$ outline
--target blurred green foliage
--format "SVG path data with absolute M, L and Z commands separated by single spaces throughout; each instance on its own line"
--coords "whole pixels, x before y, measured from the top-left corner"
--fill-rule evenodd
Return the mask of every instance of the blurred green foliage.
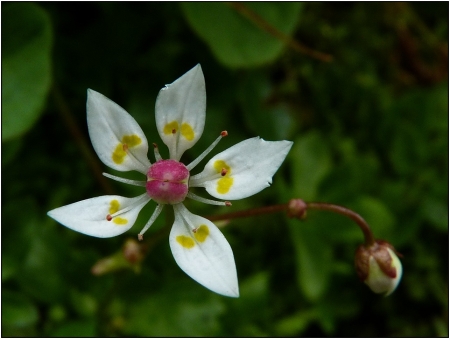
M 341 336 L 352 337 L 403 336 L 448 336 L 448 3 L 243 3 L 270 26 L 286 35 L 287 40 L 281 40 L 226 3 L 96 3 L 2 3 L 2 111 L 2 336 Z M 170 210 L 157 220 L 145 237 L 154 240 L 141 267 L 95 277 L 89 270 L 101 259 L 120 251 L 128 236 L 135 237 L 152 212 L 152 204 L 144 209 L 128 235 L 110 239 L 97 239 L 75 233 L 46 217 L 46 211 L 72 202 L 109 193 L 135 197 L 140 189 L 99 179 L 98 172 L 106 169 L 92 154 L 85 121 L 86 88 L 92 88 L 111 98 L 134 116 L 152 142 L 158 142 L 153 109 L 158 90 L 178 77 L 200 62 L 206 79 L 208 103 L 205 131 L 199 142 L 182 157 L 187 163 L 208 146 L 222 129 L 230 134 L 217 148 L 217 153 L 243 139 L 259 135 L 267 140 L 292 139 L 295 145 L 274 179 L 273 185 L 253 197 L 235 202 L 227 212 L 286 202 L 292 198 L 330 202 L 354 209 L 369 222 L 377 237 L 390 241 L 403 256 L 404 276 L 396 292 L 388 298 L 378 297 L 357 280 L 352 257 L 363 236 L 350 220 L 325 212 L 310 212 L 306 221 L 291 220 L 280 214 L 234 220 L 222 229 L 234 250 L 240 284 L 241 298 L 231 299 L 214 294 L 187 277 L 176 265 L 162 231 L 174 220 Z M 324 62 L 285 43 L 291 38 L 309 48 L 333 56 L 333 62 Z M 188 209 L 201 215 L 224 213 L 223 209 L 187 201 Z

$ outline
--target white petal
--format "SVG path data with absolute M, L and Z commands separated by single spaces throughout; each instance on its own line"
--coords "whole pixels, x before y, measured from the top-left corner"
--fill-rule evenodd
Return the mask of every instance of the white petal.
M 108 166 L 119 171 L 137 170 L 145 175 L 150 165 L 147 155 L 148 149 L 148 142 L 142 130 L 134 118 L 118 105 L 103 95 L 93 90 L 88 89 L 87 110 L 87 119 L 89 134 L 95 151 L 103 163 Z M 125 144 L 128 149 L 126 153 L 124 149 L 123 144 Z
M 193 279 L 207 288 L 217 293 L 227 296 L 234 297 L 238 297 L 239 293 L 236 269 L 232 250 L 228 242 L 218 228 L 210 221 L 202 217 L 192 214 L 185 208 L 183 204 L 174 205 L 175 217 L 175 221 L 169 237 L 170 246 L 175 260 L 181 269 Z M 196 228 L 196 232 L 192 231 Z
M 75 231 L 88 235 L 101 238 L 106 238 L 119 235 L 130 229 L 133 225 L 142 207 L 151 199 L 145 194 L 135 198 L 127 198 L 114 195 L 104 196 L 88 199 L 71 204 L 49 211 L 48 215 L 65 226 Z M 130 210 L 113 218 L 110 222 L 106 218 L 108 214 L 112 214 L 119 210 L 125 209 L 131 206 L 134 207 Z
M 289 141 L 268 141 L 255 137 L 241 142 L 222 152 L 213 157 L 206 165 L 203 171 L 199 174 L 190 178 L 190 186 L 195 187 L 205 187 L 208 193 L 217 198 L 232 200 L 241 199 L 257 193 L 271 184 L 273 176 L 283 162 L 293 143 Z M 222 177 L 220 173 L 223 167 L 226 171 L 226 175 Z
M 157 98 L 155 108 L 157 129 L 164 143 L 169 147 L 170 153 L 170 158 L 178 161 L 181 157 L 184 151 L 192 147 L 199 139 L 203 131 L 205 121 L 206 107 L 206 96 L 204 76 L 200 65 L 199 64 L 193 68 L 171 84 L 161 89 Z

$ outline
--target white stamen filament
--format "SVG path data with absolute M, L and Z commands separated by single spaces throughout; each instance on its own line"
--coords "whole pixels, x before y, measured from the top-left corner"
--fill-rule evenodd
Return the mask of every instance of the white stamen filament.
M 189 191 L 187 195 L 187 197 L 200 202 L 213 205 L 224 206 L 231 206 L 231 203 L 227 201 L 218 201 L 201 197 Z
M 147 202 L 151 200 L 151 198 L 146 194 L 148 193 L 145 193 L 140 196 L 138 196 L 136 200 L 128 206 L 112 214 L 108 214 L 106 219 L 110 221 L 113 218 L 117 216 L 127 212 L 131 210 L 142 203 L 143 201 L 147 200 Z
M 222 178 L 223 176 L 219 173 L 215 172 L 211 174 L 211 173 L 206 172 L 202 172 L 198 174 L 190 177 L 189 182 L 189 187 L 204 187 L 204 183 L 218 179 Z
M 151 217 L 142 230 L 138 235 L 139 242 L 143 240 L 143 235 L 154 222 L 157 218 L 161 212 L 164 206 L 164 204 L 158 204 L 154 212 Z
M 138 157 L 137 157 L 132 153 L 128 147 L 124 147 L 124 149 L 123 149 L 134 163 L 141 168 L 136 170 L 143 174 L 147 175 L 148 168 L 147 165 L 141 162 Z M 150 164 L 152 163 L 149 160 Z
M 156 143 L 153 143 L 154 149 L 154 153 L 156 161 L 158 161 L 162 160 L 162 158 L 160 154 L 159 149 Z
M 207 154 L 211 152 L 213 148 L 217 145 L 222 138 L 227 135 L 227 131 L 223 131 L 219 137 L 199 156 L 193 161 L 188 165 L 186 166 L 189 171 L 193 169 L 200 161 L 204 159 Z
M 172 132 L 172 133 L 171 143 L 167 146 L 169 147 L 170 159 L 174 160 L 179 161 L 179 158 L 177 153 L 177 149 L 179 134 L 177 130 L 175 128 Z M 174 132 L 175 130 L 175 133 L 173 133 Z
M 187 210 L 182 203 L 174 205 L 173 204 L 174 210 L 174 212 L 179 214 L 187 225 L 188 225 L 190 230 L 192 230 L 196 229 L 196 226 L 190 221 L 189 216 L 187 213 Z
M 106 173 L 102 173 L 104 176 L 113 180 L 124 183 L 136 186 L 144 187 L 146 186 L 146 182 L 144 181 L 140 181 L 128 179 L 123 178 Z

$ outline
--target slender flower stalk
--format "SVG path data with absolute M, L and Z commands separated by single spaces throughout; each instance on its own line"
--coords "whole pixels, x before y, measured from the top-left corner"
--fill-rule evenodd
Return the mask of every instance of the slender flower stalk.
M 367 223 L 360 215 L 353 211 L 349 209 L 342 206 L 332 204 L 316 202 L 307 203 L 307 208 L 310 209 L 323 210 L 332 212 L 343 215 L 353 220 L 360 228 L 364 235 L 365 239 L 365 246 L 371 246 L 375 243 L 375 239 L 372 231 Z
M 308 209 L 312 210 L 312 209 L 329 211 L 346 216 L 354 221 L 360 228 L 364 235 L 366 247 L 375 244 L 375 239 L 369 225 L 367 223 L 360 215 L 353 211 L 342 206 L 327 203 L 317 202 L 311 202 L 307 203 L 300 199 L 291 199 L 288 203 L 257 208 L 211 216 L 207 216 L 206 218 L 212 221 L 225 220 L 266 214 L 275 213 L 283 211 L 287 212 L 289 217 L 293 217 L 303 219 L 306 217 L 306 213 Z
M 307 203 L 300 199 L 291 199 L 287 204 L 269 206 L 241 211 L 206 217 L 208 219 L 213 221 L 224 220 L 267 214 L 286 211 L 288 216 L 300 219 L 306 219 L 307 209 L 312 209 L 328 211 L 346 216 L 354 221 L 364 234 L 365 243 L 359 246 L 355 254 L 355 265 L 357 273 L 361 281 L 368 285 L 371 290 L 376 293 L 382 293 L 386 296 L 392 293 L 396 288 L 401 280 L 402 272 L 402 265 L 393 246 L 385 241 L 375 239 L 372 231 L 366 221 L 357 213 L 345 207 L 328 203 L 316 202 Z

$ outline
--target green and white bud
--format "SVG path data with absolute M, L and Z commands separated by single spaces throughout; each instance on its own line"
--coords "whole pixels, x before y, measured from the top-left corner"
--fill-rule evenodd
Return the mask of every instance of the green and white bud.
M 387 296 L 391 294 L 399 284 L 402 274 L 402 265 L 392 245 L 382 240 L 377 240 L 374 245 L 367 247 L 365 245 L 361 245 L 357 250 L 355 256 L 355 266 L 360 280 L 367 284 L 373 292 L 383 294 Z

